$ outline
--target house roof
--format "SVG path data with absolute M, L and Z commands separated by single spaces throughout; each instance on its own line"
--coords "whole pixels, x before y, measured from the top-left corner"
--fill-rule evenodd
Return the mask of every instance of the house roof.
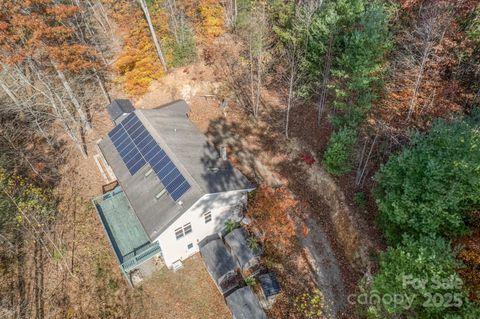
M 156 195 L 164 188 L 155 173 L 145 176 L 151 169 L 150 165 L 146 164 L 139 170 L 135 174 L 131 175 L 125 164 L 109 136 L 105 136 L 98 144 L 107 162 L 111 166 L 131 205 L 151 240 L 156 239 L 168 226 L 206 194 L 239 190 L 248 190 L 253 189 L 252 184 L 237 170 L 227 161 L 221 160 L 219 154 L 202 133 L 194 127 L 187 117 L 189 108 L 185 101 L 179 100 L 155 109 L 135 109 L 135 114 L 158 144 L 162 148 L 192 187 L 176 202 L 169 196 L 162 196 L 157 200 Z
M 236 266 L 232 256 L 229 253 L 221 239 L 217 238 L 210 241 L 201 247 L 200 248 L 200 252 L 203 258 L 207 268 L 213 279 L 219 287 L 221 285 L 222 281 L 227 277 L 225 276 L 232 273 L 236 271 Z
M 246 231 L 242 228 L 236 228 L 224 237 L 226 244 L 230 247 L 231 253 L 235 256 L 240 268 L 244 270 L 252 265 L 252 261 L 256 260 L 261 254 L 260 249 L 255 249 L 250 248 L 246 241 L 248 237 Z
M 248 286 L 238 289 L 229 295 L 226 299 L 227 304 L 232 314 L 234 319 L 266 319 L 267 317 L 265 313 L 261 307 L 258 300 L 250 288 Z
M 116 123 L 118 124 L 117 121 L 122 115 L 133 112 L 135 109 L 132 103 L 127 99 L 116 99 L 111 102 L 107 107 L 107 111 L 111 120 Z

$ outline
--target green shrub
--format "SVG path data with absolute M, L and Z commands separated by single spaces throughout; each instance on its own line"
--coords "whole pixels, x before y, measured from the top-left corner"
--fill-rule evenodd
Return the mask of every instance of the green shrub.
M 457 120 L 450 124 L 440 121 L 436 122 L 428 134 L 418 134 L 413 137 L 413 147 L 405 149 L 401 154 L 391 157 L 387 164 L 380 169 L 375 178 L 378 182 L 378 186 L 374 192 L 379 209 L 379 222 L 385 233 L 387 239 L 391 242 L 399 242 L 403 233 L 416 237 L 430 234 L 444 235 L 450 237 L 464 233 L 467 228 L 465 223 L 469 212 L 480 209 L 480 133 L 477 126 L 463 121 Z
M 365 194 L 362 192 L 356 192 L 354 195 L 354 202 L 362 209 L 366 209 L 367 205 L 367 200 L 366 202 Z
M 460 265 L 450 247 L 450 243 L 442 238 L 428 237 L 423 237 L 417 240 L 410 237 L 405 237 L 401 245 L 396 248 L 390 248 L 380 256 L 380 270 L 366 290 L 369 302 L 367 312 L 369 318 L 458 318 L 478 318 L 479 310 L 474 308 L 468 300 L 468 294 L 459 275 L 455 272 Z M 476 317 L 470 317 L 476 312 Z
M 327 149 L 324 156 L 324 164 L 326 168 L 327 172 L 335 176 L 340 176 L 350 172 L 352 164 L 351 161 L 351 157 L 352 149 L 357 139 L 357 135 L 355 130 L 348 128 L 344 128 L 332 134 L 328 144 Z
M 325 304 L 323 296 L 319 290 L 315 290 L 308 293 L 304 293 L 299 296 L 295 298 L 294 302 L 297 312 L 299 312 L 302 317 L 308 319 L 312 319 L 323 318 L 324 312 L 324 308 Z
M 225 223 L 225 225 L 227 233 L 229 233 L 238 227 L 240 225 L 237 222 L 231 219 L 228 219 Z
M 251 236 L 247 238 L 247 244 L 250 249 L 254 250 L 258 250 L 260 247 L 258 242 L 256 238 L 252 236 Z
M 244 279 L 245 284 L 250 287 L 255 286 L 256 284 L 256 279 L 253 277 L 248 277 Z

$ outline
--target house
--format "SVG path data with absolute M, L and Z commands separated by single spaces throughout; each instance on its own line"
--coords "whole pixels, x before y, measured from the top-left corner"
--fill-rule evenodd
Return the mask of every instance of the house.
M 226 302 L 231 312 L 234 319 L 268 319 L 260 304 L 258 300 L 250 288 L 247 286 L 242 288 L 238 289 L 226 297 Z
M 246 194 L 255 188 L 238 170 L 236 170 L 188 119 L 189 106 L 182 99 L 154 109 L 131 109 L 129 102 L 115 100 L 108 108 L 108 112 L 116 126 L 102 139 L 98 142 L 98 146 L 105 161 L 116 176 L 119 186 L 113 190 L 93 200 L 98 214 L 122 269 L 126 275 L 154 256 L 161 256 L 165 264 L 172 268 L 191 255 L 199 251 L 199 242 L 205 238 L 221 232 L 227 220 L 231 219 L 238 220 L 246 202 Z
M 226 235 L 225 234 L 224 240 L 230 252 L 235 259 L 241 271 L 245 274 L 249 276 L 253 275 L 259 270 L 260 266 L 260 257 L 262 253 L 259 247 L 252 247 L 248 243 L 248 236 L 244 228 L 239 227 L 235 229 Z
M 236 264 L 232 256 L 230 255 L 221 238 L 218 235 L 217 238 L 210 239 L 209 241 L 201 245 L 200 249 L 200 253 L 205 263 L 207 269 L 220 292 L 225 295 L 238 287 L 243 280 L 241 276 L 238 273 Z

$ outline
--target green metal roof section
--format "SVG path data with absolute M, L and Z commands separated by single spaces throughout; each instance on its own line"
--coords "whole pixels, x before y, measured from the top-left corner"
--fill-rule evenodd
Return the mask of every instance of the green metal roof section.
M 113 249 L 122 268 L 126 273 L 145 261 L 161 252 L 158 242 L 152 244 L 143 227 L 132 209 L 128 200 L 121 188 L 117 186 L 114 190 L 94 199 L 93 202 L 99 217 L 103 225 Z

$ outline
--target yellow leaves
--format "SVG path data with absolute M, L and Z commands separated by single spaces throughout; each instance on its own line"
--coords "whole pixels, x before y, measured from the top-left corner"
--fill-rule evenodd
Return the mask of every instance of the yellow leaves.
M 115 67 L 121 75 L 121 81 L 122 81 L 126 92 L 132 95 L 136 96 L 144 94 L 152 81 L 160 78 L 164 74 L 155 54 L 151 52 L 152 48 L 148 45 L 140 45 L 138 49 L 130 47 L 126 47 L 115 63 Z
M 202 34 L 206 36 L 213 37 L 218 37 L 224 33 L 224 17 L 225 15 L 223 7 L 216 1 L 208 0 L 201 0 L 199 4 L 199 10 L 201 18 L 201 26 Z
M 122 6 L 118 12 L 118 23 L 129 27 L 125 29 L 124 40 L 124 45 L 114 65 L 120 76 L 115 81 L 121 83 L 128 94 L 132 96 L 139 96 L 145 94 L 152 81 L 160 78 L 163 74 L 163 70 L 152 42 L 146 21 L 137 6 L 133 6 L 129 8 Z M 166 26 L 168 31 L 168 24 L 165 25 L 165 21 L 162 14 L 157 14 L 154 9 L 151 13 L 156 27 L 160 25 L 160 31 L 157 29 L 157 34 L 162 35 Z

